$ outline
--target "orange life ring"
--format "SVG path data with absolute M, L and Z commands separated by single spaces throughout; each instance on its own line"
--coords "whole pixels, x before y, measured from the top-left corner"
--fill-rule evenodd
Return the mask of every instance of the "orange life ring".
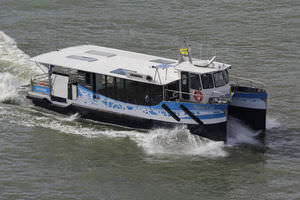
M 195 90 L 193 94 L 194 94 L 194 97 L 195 101 L 201 102 L 203 98 L 203 93 L 202 95 L 201 91 L 197 90 Z

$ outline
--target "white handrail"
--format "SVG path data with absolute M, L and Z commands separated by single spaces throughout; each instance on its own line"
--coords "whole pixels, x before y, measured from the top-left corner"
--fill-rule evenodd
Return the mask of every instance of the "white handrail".
M 243 83 L 242 85 L 241 81 L 244 81 L 245 84 L 245 82 L 249 84 L 248 85 L 244 85 L 245 86 L 256 87 L 260 87 L 262 90 L 265 86 L 266 85 L 262 82 L 256 80 L 250 79 L 245 78 L 236 76 L 234 75 L 230 75 L 231 82 L 234 82 L 235 81 L 235 85 L 239 86 L 243 86 Z M 232 80 L 232 78 L 235 79 L 237 80 L 233 80 Z
M 220 98 L 221 99 L 226 99 L 226 101 L 230 99 L 230 97 L 226 97 L 225 94 L 219 93 L 221 92 L 215 91 L 210 95 L 204 94 L 201 95 L 204 97 L 209 97 L 210 100 L 211 98 L 211 100 Z M 183 92 L 176 90 L 165 89 L 165 93 L 169 92 L 173 92 L 173 96 L 171 97 L 175 97 L 176 94 L 185 94 L 193 96 L 196 94 L 193 93 Z M 214 96 L 214 94 L 218 94 L 218 93 L 221 95 L 219 96 Z M 196 103 L 200 103 L 200 102 L 198 102 Z M 180 99 L 182 100 L 181 97 Z M 201 102 L 201 104 L 202 103 L 204 102 Z M 165 94 L 164 96 L 166 96 Z M 179 99 L 179 96 L 178 97 Z

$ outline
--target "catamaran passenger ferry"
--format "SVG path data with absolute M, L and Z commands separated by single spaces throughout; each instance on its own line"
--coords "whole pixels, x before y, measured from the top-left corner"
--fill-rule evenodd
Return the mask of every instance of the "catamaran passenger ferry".
M 217 141 L 226 141 L 226 126 L 229 114 L 241 119 L 256 129 L 265 129 L 266 108 L 267 92 L 261 87 L 257 87 L 258 83 L 244 79 L 238 79 L 234 82 L 229 82 L 229 74 L 230 65 L 215 61 L 216 55 L 208 60 L 194 59 L 191 55 L 191 46 L 186 44 L 185 48 L 180 49 L 180 59 L 176 60 L 121 50 L 91 45 L 86 45 L 71 47 L 42 54 L 31 59 L 37 63 L 47 67 L 46 73 L 32 77 L 30 90 L 27 96 L 36 105 L 66 114 L 79 113 L 81 117 L 108 123 L 140 129 L 150 129 L 158 127 L 172 127 L 184 124 L 192 133 Z

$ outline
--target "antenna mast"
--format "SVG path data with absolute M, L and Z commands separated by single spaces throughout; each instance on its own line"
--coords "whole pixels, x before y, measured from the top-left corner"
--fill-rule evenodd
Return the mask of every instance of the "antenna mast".
M 180 48 L 181 62 L 184 61 L 188 60 L 187 59 L 186 57 L 188 57 L 190 63 L 192 63 L 191 47 L 191 45 L 188 39 L 186 38 L 184 38 L 183 43 L 183 48 Z

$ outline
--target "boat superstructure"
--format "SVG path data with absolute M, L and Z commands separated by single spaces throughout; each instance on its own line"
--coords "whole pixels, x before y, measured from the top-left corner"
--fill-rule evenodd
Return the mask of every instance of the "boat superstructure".
M 180 59 L 176 60 L 110 48 L 90 45 L 82 45 L 50 52 L 31 58 L 37 63 L 47 67 L 47 72 L 32 78 L 31 83 L 31 89 L 27 95 L 36 105 L 64 113 L 79 113 L 81 117 L 134 128 L 149 129 L 157 127 L 172 127 L 180 125 L 185 125 L 194 134 L 220 141 L 226 141 L 226 125 L 228 118 L 228 108 L 235 108 L 233 114 L 240 115 L 244 108 L 237 100 L 240 96 L 239 92 L 250 94 L 253 90 L 242 92 L 238 85 L 230 85 L 228 71 L 231 66 L 227 64 L 215 61 L 216 56 L 208 60 L 192 59 L 191 50 L 188 45 L 180 49 Z

